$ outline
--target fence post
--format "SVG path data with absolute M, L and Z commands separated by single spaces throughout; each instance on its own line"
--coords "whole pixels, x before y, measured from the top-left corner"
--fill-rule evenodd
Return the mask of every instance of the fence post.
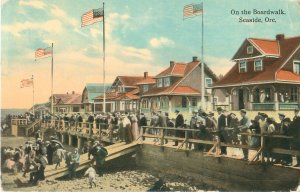
M 161 139 L 160 145 L 163 146 L 164 144 L 164 129 L 162 129 L 164 128 L 160 129 Z
M 185 149 L 188 149 L 188 143 L 189 145 L 188 141 L 189 137 L 188 139 L 188 132 L 189 131 L 185 130 L 185 143 L 186 141 L 185 145 Z
M 265 135 L 261 134 L 261 163 L 265 162 L 264 161 L 264 153 L 265 141 L 264 136 Z

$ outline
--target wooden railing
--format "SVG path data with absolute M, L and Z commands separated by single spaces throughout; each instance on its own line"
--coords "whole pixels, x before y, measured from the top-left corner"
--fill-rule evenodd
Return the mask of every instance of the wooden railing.
M 69 122 L 61 120 L 53 120 L 46 122 L 42 123 L 42 127 L 48 128 L 52 128 L 58 131 L 64 132 L 68 132 L 84 134 L 88 134 L 90 138 L 91 137 L 94 136 L 115 138 L 119 138 L 118 134 L 119 130 L 119 126 L 113 125 L 112 129 L 109 129 L 109 125 L 104 123 L 100 123 L 78 122 Z
M 36 120 L 30 124 L 28 124 L 28 126 L 26 128 L 26 134 L 25 132 L 26 136 L 28 136 L 36 131 L 36 128 L 41 126 L 41 124 L 42 120 L 40 119 L 38 119 Z
M 27 125 L 28 123 L 27 119 L 11 119 L 11 125 Z
M 186 150 L 186 151 L 190 150 L 188 145 L 191 143 L 211 145 L 213 146 L 208 150 L 207 155 L 220 156 L 220 151 L 221 153 L 220 147 L 222 146 L 236 148 L 255 150 L 256 154 L 249 160 L 249 164 L 255 161 L 259 161 L 264 162 L 264 153 L 266 146 L 265 142 L 266 138 L 282 139 L 288 139 L 290 140 L 295 138 L 291 137 L 292 136 L 276 135 L 261 134 L 245 133 L 238 133 L 239 135 L 243 135 L 253 137 L 261 137 L 261 142 L 260 146 L 256 147 L 252 147 L 248 145 L 234 144 L 222 142 L 218 139 L 210 140 L 204 140 L 189 138 L 189 132 L 200 132 L 200 130 L 194 129 L 180 128 L 158 127 L 145 126 L 140 128 L 140 143 L 146 138 L 156 138 L 160 140 L 160 145 L 164 147 L 164 140 L 182 141 L 182 143 L 178 146 L 177 150 Z M 300 156 L 300 151 L 280 148 L 272 148 L 272 153 L 284 154 Z M 170 136 L 165 132 L 169 130 L 175 131 L 184 131 L 185 137 Z M 155 130 L 159 130 L 158 134 L 151 134 L 144 132 L 147 130 L 151 130 L 151 129 Z M 218 135 L 218 131 L 210 131 L 210 135 L 211 134 L 215 136 Z

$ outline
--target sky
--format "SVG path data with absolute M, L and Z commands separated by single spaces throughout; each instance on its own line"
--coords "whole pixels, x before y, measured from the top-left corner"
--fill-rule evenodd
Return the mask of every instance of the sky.
M 251 37 L 275 39 L 276 34 L 284 33 L 286 37 L 300 35 L 300 11 L 296 0 L 249 0 L 245 1 L 237 0 L 143 0 L 106 0 L 105 5 L 106 71 L 106 82 L 111 82 L 119 75 L 142 75 L 145 70 L 151 75 L 155 75 L 168 66 L 170 61 L 185 62 L 191 61 L 193 56 L 201 57 L 201 21 L 201 16 L 183 20 L 183 7 L 188 4 L 204 2 L 204 61 L 217 75 L 226 73 L 233 65 L 231 58 L 245 39 Z M 86 83 L 102 82 L 102 62 L 103 28 L 102 21 L 86 27 L 81 27 L 81 15 L 90 10 L 102 7 L 103 1 L 88 0 L 1 0 L 1 108 L 31 108 L 33 101 L 33 91 L 31 87 L 20 89 L 20 80 L 34 76 L 35 103 L 46 102 L 51 94 L 51 57 L 34 61 L 34 53 L 37 48 L 46 48 L 54 44 L 54 93 L 64 93 L 74 91 L 81 94 Z M 232 15 L 231 10 L 242 11 L 243 9 L 272 10 L 282 9 L 287 13 L 283 15 L 258 15 L 262 19 L 266 16 L 276 19 L 276 23 L 238 23 L 239 17 L 250 18 L 258 16 L 256 15 Z

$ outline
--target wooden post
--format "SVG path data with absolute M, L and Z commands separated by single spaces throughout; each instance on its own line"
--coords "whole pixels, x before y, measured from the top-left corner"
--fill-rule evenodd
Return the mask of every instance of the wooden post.
M 189 131 L 185 130 L 185 143 L 186 141 L 185 146 L 186 151 L 188 149 L 189 141 L 187 140 L 189 140 L 188 136 L 188 132 Z
M 164 129 L 160 129 L 161 134 L 160 132 L 161 136 L 161 140 L 160 145 L 163 146 L 164 144 Z
M 261 134 L 261 163 L 265 162 L 264 161 L 264 154 L 265 140 L 263 134 Z

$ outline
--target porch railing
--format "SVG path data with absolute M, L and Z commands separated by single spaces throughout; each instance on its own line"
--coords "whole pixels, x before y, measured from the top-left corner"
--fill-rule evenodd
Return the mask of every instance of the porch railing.
M 275 110 L 275 103 L 253 103 L 253 110 Z
M 300 108 L 300 104 L 298 103 L 279 103 L 279 110 L 292 110 Z
M 164 139 L 183 142 L 177 147 L 177 150 L 183 150 L 187 152 L 192 149 L 189 148 L 189 143 L 210 145 L 211 147 L 207 153 L 206 151 L 206 155 L 214 156 L 219 157 L 221 152 L 220 146 L 222 146 L 234 148 L 255 150 L 256 151 L 255 155 L 250 158 L 248 164 L 250 164 L 256 161 L 265 162 L 264 153 L 268 147 L 266 141 L 265 143 L 266 138 L 273 139 L 286 139 L 290 140 L 295 138 L 290 136 L 278 135 L 259 134 L 247 133 L 240 133 L 238 134 L 250 137 L 260 137 L 261 143 L 258 147 L 252 147 L 248 145 L 234 144 L 222 142 L 218 139 L 210 140 L 198 139 L 190 138 L 190 132 L 200 132 L 200 130 L 183 128 L 158 127 L 144 126 L 146 127 L 141 127 L 140 132 L 140 141 L 142 144 L 145 138 L 156 138 L 160 140 L 159 144 L 162 148 L 165 144 Z M 286 149 L 277 147 L 271 149 L 272 153 L 293 155 L 294 156 L 300 156 L 300 151 L 298 150 Z M 180 131 L 184 132 L 184 137 L 170 136 L 167 132 L 169 131 Z M 150 134 L 145 131 L 150 129 L 159 130 L 154 134 Z M 218 131 L 211 131 L 210 133 L 213 135 L 218 135 Z

